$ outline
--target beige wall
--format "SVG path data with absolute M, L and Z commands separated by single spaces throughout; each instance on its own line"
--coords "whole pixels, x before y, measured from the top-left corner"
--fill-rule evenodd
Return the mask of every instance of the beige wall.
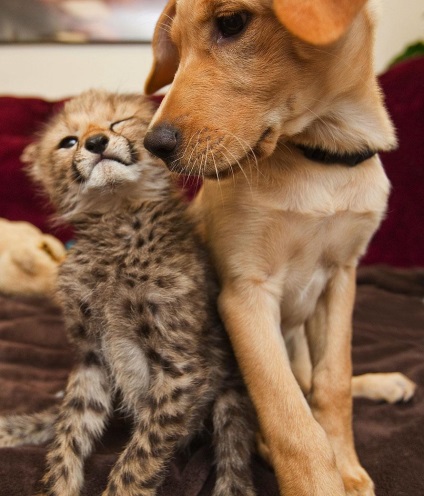
M 388 62 L 409 44 L 420 40 L 424 42 L 424 0 L 380 0 L 380 12 L 379 21 L 377 26 L 375 50 L 375 60 L 377 72 L 382 72 L 386 67 Z
M 113 45 L 109 46 L 101 45 L 84 46 L 54 45 L 14 45 L 14 46 L 0 46 L 0 94 L 40 96 L 51 99 L 56 99 L 71 96 L 91 87 L 101 87 L 113 91 L 143 91 L 143 83 L 147 76 L 152 60 L 151 49 L 150 45 Z
M 0 94 L 42 96 L 46 98 L 55 99 L 70 96 L 90 87 L 101 87 L 115 91 L 141 91 L 152 61 L 150 45 L 80 46 L 46 45 L 7 46 L 3 45 L 0 49 Z M 376 41 L 376 69 L 379 73 L 385 68 L 387 63 L 409 43 L 424 38 L 424 0 L 382 0 L 379 26 Z

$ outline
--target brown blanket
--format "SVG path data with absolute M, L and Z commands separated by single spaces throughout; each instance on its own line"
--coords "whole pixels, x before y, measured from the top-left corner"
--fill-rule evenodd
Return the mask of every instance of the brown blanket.
M 424 496 L 424 328 L 424 271 L 405 271 L 381 268 L 363 268 L 359 276 L 358 294 L 354 322 L 353 359 L 356 374 L 371 371 L 401 371 L 420 384 L 415 397 L 410 403 L 398 405 L 376 404 L 366 400 L 355 400 L 354 413 L 354 430 L 360 459 L 376 483 L 378 496 Z M 41 299 L 11 298 L 0 294 L 0 413 L 29 412 L 41 409 L 58 401 L 55 394 L 62 389 L 73 360 L 72 350 L 66 343 L 60 312 L 49 302 Z M 214 476 L 211 466 L 212 452 L 207 438 L 196 441 L 185 453 L 178 454 L 171 464 L 167 479 L 160 492 L 160 496 L 207 496 L 211 494 Z M 43 471 L 45 447 L 0 448 L 0 496 L 28 496 L 33 494 Z M 129 427 L 122 419 L 115 419 L 87 464 L 84 496 L 100 496 L 110 469 L 128 435 Z M 252 462 L 259 496 L 277 496 L 277 486 L 271 469 L 255 455 Z

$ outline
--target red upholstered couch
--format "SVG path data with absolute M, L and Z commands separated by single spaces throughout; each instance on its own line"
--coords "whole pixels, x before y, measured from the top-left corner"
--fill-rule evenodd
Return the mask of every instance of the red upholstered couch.
M 394 266 L 424 266 L 424 237 L 422 233 L 424 213 L 424 196 L 421 189 L 424 184 L 424 58 L 416 58 L 399 64 L 380 77 L 388 108 L 397 129 L 399 140 L 399 148 L 393 152 L 381 154 L 384 165 L 393 186 L 387 217 L 372 243 L 362 264 L 384 263 Z M 23 171 L 19 157 L 23 149 L 27 145 L 49 116 L 60 107 L 61 102 L 50 102 L 35 98 L 0 97 L 0 216 L 13 220 L 28 220 L 45 231 L 52 231 L 44 201 L 37 193 Z M 69 239 L 70 233 L 66 230 L 52 230 L 63 242 Z

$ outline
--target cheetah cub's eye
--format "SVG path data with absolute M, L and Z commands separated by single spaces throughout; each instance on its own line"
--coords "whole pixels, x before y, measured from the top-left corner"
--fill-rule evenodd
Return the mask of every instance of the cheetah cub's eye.
M 70 136 L 63 138 L 60 142 L 58 146 L 59 149 L 64 148 L 72 148 L 76 143 L 77 145 L 78 141 L 77 137 L 73 136 Z
M 131 116 L 123 119 L 121 119 L 112 123 L 111 124 L 109 129 L 113 132 L 118 132 L 118 133 L 124 129 L 126 124 L 128 124 L 128 121 L 130 121 L 137 118 L 135 116 Z

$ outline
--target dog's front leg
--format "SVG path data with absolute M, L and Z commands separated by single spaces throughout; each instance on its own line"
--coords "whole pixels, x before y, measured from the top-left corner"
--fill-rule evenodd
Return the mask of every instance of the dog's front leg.
M 336 461 L 344 482 L 346 493 L 350 496 L 374 496 L 373 483 L 364 469 L 360 466 L 354 446 L 352 427 L 352 405 L 351 382 L 352 373 L 351 352 L 352 314 L 355 296 L 355 279 L 356 271 L 354 267 L 338 268 L 319 300 L 313 317 L 307 321 L 306 328 L 313 368 L 311 389 L 309 401 L 313 414 L 326 432 L 336 456 Z
M 336 466 L 333 452 L 324 431 L 314 419 L 303 395 L 292 373 L 288 356 L 280 330 L 280 313 L 279 304 L 281 295 L 277 295 L 263 284 L 255 282 L 232 283 L 228 284 L 224 282 L 219 301 L 221 314 L 231 339 L 242 372 L 258 415 L 262 433 L 269 448 L 281 491 L 284 496 L 340 496 L 345 494 L 342 481 Z

